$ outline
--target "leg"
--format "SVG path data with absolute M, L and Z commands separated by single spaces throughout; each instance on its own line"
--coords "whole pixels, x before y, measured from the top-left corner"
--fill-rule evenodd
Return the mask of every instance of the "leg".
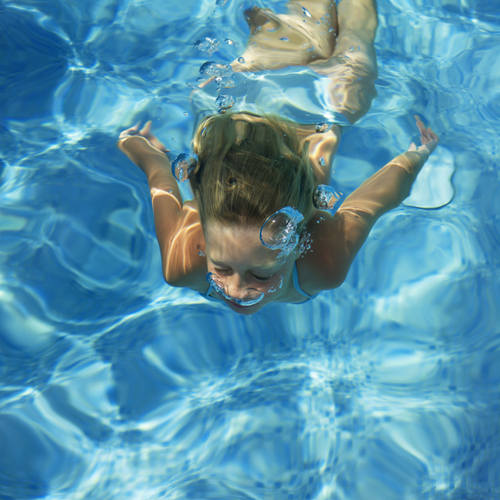
M 231 64 L 234 71 L 248 71 L 276 69 L 296 65 L 306 65 L 318 59 L 327 59 L 332 55 L 335 45 L 335 39 L 337 31 L 337 16 L 334 0 L 291 0 L 287 3 L 289 14 L 275 14 L 271 10 L 254 7 L 245 11 L 246 18 L 250 28 L 250 38 L 245 51 L 240 58 Z
M 342 113 L 352 124 L 367 112 L 376 94 L 374 84 L 377 74 L 376 54 L 373 45 L 378 23 L 375 0 L 341 0 L 336 8 L 333 0 L 289 0 L 288 5 L 289 14 L 276 15 L 269 9 L 252 8 L 245 12 L 251 33 L 249 42 L 241 60 L 234 61 L 231 65 L 234 71 L 249 71 L 277 69 L 295 65 L 310 65 L 317 73 L 327 76 L 330 81 L 327 90 L 333 111 Z
M 376 93 L 374 83 L 377 76 L 377 68 L 375 51 L 373 45 L 377 27 L 377 14 L 374 0 L 342 0 L 338 7 L 339 32 L 333 57 L 327 62 L 312 65 L 317 72 L 329 77 L 328 92 L 333 110 L 342 113 L 352 124 L 367 112 Z

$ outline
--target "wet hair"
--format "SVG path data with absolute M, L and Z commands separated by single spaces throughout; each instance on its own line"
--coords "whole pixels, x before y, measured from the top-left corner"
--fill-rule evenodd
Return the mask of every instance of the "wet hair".
M 199 159 L 189 178 L 191 186 L 199 207 L 202 224 L 209 220 L 226 223 L 237 223 L 261 225 L 267 217 L 285 206 L 290 206 L 304 214 L 304 224 L 313 213 L 312 196 L 315 185 L 314 175 L 306 151 L 301 152 L 297 136 L 287 122 L 272 116 L 261 116 L 250 113 L 226 113 L 208 117 L 201 122 L 196 131 L 193 140 L 193 149 Z

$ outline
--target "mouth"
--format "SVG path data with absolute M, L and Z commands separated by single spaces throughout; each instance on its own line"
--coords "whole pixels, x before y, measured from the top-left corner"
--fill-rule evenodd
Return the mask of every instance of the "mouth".
M 249 308 L 259 303 L 264 298 L 265 294 L 264 292 L 259 292 L 257 297 L 253 298 L 241 299 L 234 298 L 227 294 L 223 285 L 216 278 L 215 280 L 212 272 L 207 272 L 207 280 L 216 293 L 229 305 L 239 311 L 247 310 Z
M 253 312 L 254 312 L 255 307 L 254 309 L 255 304 L 251 305 L 242 305 L 228 299 L 224 298 L 225 301 L 231 308 L 239 313 L 245 314 L 249 314 Z

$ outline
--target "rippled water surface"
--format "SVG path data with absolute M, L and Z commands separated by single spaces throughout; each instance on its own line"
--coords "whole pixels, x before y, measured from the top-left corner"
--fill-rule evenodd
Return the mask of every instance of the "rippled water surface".
M 336 181 L 347 193 L 415 139 L 412 115 L 419 112 L 441 135 L 441 146 L 407 204 L 382 217 L 357 258 L 344 285 L 304 305 L 271 305 L 252 317 L 241 317 L 192 293 L 163 284 L 147 187 L 142 174 L 114 146 L 119 131 L 139 120 L 153 119 L 156 132 L 174 153 L 187 152 L 196 118 L 225 105 L 247 108 L 270 95 L 283 114 L 312 121 L 321 117 L 321 99 L 310 72 L 304 68 L 246 75 L 223 74 L 235 87 L 194 92 L 196 85 L 212 69 L 206 62 L 228 63 L 242 51 L 248 32 L 241 12 L 252 4 L 239 0 L 166 0 L 2 1 L 0 9 L 0 499 L 315 499 L 319 500 L 500 499 L 500 314 L 499 79 L 498 51 L 500 18 L 496 4 L 485 0 L 380 0 L 377 51 L 379 63 L 378 95 L 368 115 L 345 134 L 334 166 Z M 256 2 L 283 11 L 284 2 Z

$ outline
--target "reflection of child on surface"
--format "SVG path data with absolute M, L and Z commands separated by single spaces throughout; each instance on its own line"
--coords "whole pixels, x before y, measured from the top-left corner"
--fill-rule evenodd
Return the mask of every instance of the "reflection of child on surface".
M 146 173 L 149 183 L 165 280 L 172 285 L 192 288 L 207 296 L 224 301 L 236 312 L 252 313 L 271 301 L 301 303 L 321 291 L 339 286 L 345 278 L 351 263 L 375 222 L 382 214 L 398 205 L 409 193 L 413 181 L 437 143 L 437 136 L 416 117 L 422 145 L 413 145 L 368 179 L 345 200 L 335 214 L 317 209 L 313 201 L 319 184 L 329 184 L 331 162 L 341 136 L 341 127 L 334 123 L 328 130 L 317 131 L 315 125 L 301 125 L 282 119 L 241 112 L 210 116 L 199 125 L 192 142 L 198 160 L 188 175 L 195 199 L 183 203 L 165 148 L 151 132 L 149 123 L 140 131 L 136 126 L 121 133 L 119 148 Z M 309 65 L 317 72 L 330 78 L 328 92 L 332 110 L 342 123 L 353 123 L 367 111 L 375 93 L 376 63 L 373 45 L 377 23 L 374 0 L 342 0 L 336 9 L 330 0 L 290 0 L 288 15 L 277 15 L 266 9 L 254 8 L 246 12 L 252 36 L 243 57 L 231 64 L 234 71 L 271 69 L 292 65 Z

